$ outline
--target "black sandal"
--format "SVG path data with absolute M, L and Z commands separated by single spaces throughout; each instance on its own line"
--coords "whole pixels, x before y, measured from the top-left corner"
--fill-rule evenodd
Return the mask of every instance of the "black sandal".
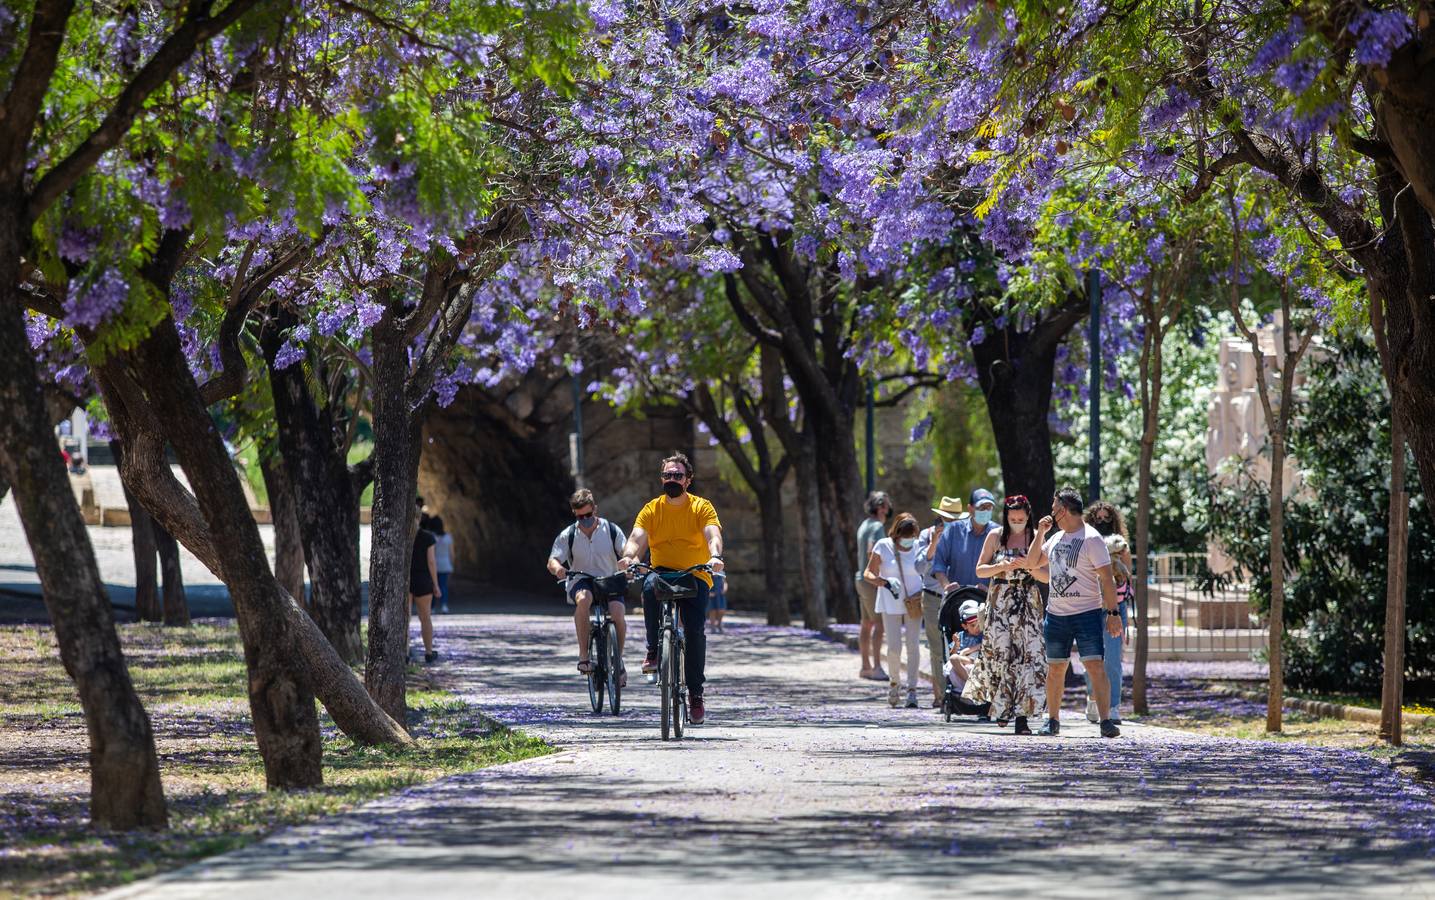
M 581 674 L 588 675 L 592 673 L 592 665 L 591 660 L 579 660 L 577 664 L 577 669 Z

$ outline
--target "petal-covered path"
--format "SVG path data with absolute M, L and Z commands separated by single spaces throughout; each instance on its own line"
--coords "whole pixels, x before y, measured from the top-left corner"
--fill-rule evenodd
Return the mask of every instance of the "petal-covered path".
M 889 710 L 883 686 L 855 680 L 856 655 L 801 631 L 734 624 L 709 640 L 709 721 L 678 744 L 659 740 L 656 691 L 633 675 L 621 718 L 593 717 L 574 665 L 570 620 L 539 615 L 441 618 L 442 664 L 485 711 L 559 745 L 555 755 L 432 783 L 312 826 L 284 831 L 261 844 L 119 892 L 144 897 L 360 898 L 365 897 L 651 898 L 972 895 L 1229 897 L 1334 895 L 1435 896 L 1435 808 L 1424 790 L 1360 753 L 1202 737 L 1128 724 L 1121 739 L 1103 741 L 1075 711 L 1066 712 L 1062 738 L 1018 737 L 972 723 L 944 724 L 934 710 Z M 636 674 L 641 639 L 630 644 L 628 662 Z

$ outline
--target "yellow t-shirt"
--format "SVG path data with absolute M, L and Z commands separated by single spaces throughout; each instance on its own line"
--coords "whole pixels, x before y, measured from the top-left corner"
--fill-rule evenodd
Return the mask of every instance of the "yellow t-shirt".
M 721 527 L 715 508 L 708 500 L 689 494 L 687 503 L 679 504 L 670 503 L 666 496 L 659 496 L 645 505 L 636 518 L 635 527 L 643 529 L 647 533 L 653 566 L 674 569 L 682 569 L 707 562 L 711 555 L 703 530 L 709 525 Z M 705 573 L 693 573 L 711 587 L 711 577 Z

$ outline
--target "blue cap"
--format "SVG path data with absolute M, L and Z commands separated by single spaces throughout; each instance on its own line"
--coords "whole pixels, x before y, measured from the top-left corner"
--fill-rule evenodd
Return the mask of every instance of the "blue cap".
M 989 491 L 983 488 L 978 488 L 971 493 L 970 505 L 974 507 L 983 502 L 987 502 L 996 505 L 996 500 L 993 494 Z

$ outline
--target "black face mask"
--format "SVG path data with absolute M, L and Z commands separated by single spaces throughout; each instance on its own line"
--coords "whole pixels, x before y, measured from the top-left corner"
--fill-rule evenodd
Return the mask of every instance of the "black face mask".
M 676 499 L 684 493 L 684 488 L 681 482 L 668 481 L 663 483 L 663 490 L 667 497 L 672 499 Z
M 1108 519 L 1100 519 L 1091 523 L 1101 536 L 1108 537 L 1114 533 L 1114 522 Z

